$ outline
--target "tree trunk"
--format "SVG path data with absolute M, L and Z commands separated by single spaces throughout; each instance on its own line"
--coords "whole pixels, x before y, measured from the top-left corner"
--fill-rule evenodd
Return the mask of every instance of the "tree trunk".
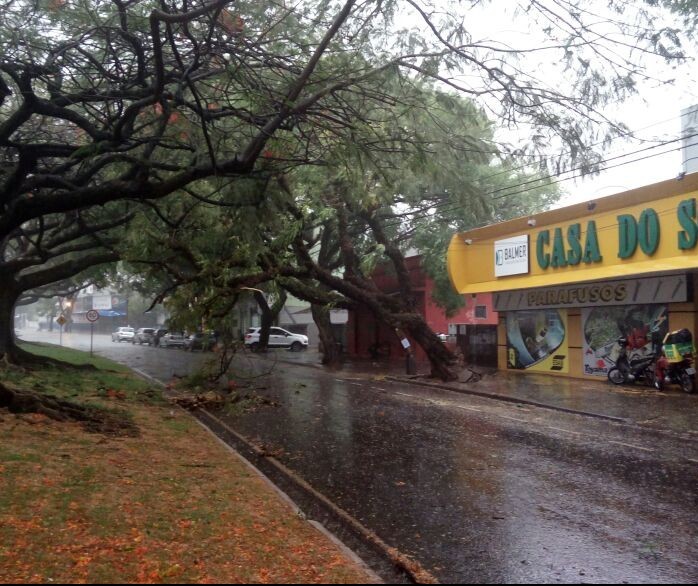
M 261 312 L 261 326 L 258 345 L 257 352 L 266 352 L 268 348 L 269 337 L 273 319 L 272 311 L 267 302 L 265 295 L 259 291 L 255 291 L 254 295 Z
M 80 365 L 73 365 L 54 359 L 46 357 L 41 357 L 21 349 L 16 343 L 14 332 L 14 316 L 15 306 L 19 296 L 13 288 L 0 289 L 0 363 L 6 365 L 22 365 L 26 366 L 37 365 L 51 365 L 86 370 L 95 370 L 94 366 L 90 364 Z
M 341 348 L 335 339 L 330 318 L 330 311 L 327 306 L 316 304 L 311 304 L 311 310 L 313 319 L 318 328 L 322 349 L 322 364 L 334 368 L 341 366 Z
M 18 353 L 18 349 L 15 343 L 14 330 L 14 309 L 18 296 L 13 289 L 7 288 L 0 290 L 0 359 L 6 362 L 16 362 Z
M 255 291 L 254 296 L 262 313 L 260 334 L 258 350 L 256 351 L 266 352 L 268 348 L 269 337 L 271 328 L 285 304 L 287 297 L 285 290 L 281 290 L 280 294 L 274 304 L 270 307 L 264 294 L 260 291 Z
M 454 356 L 429 327 L 422 315 L 416 312 L 401 313 L 397 307 L 387 308 L 388 302 L 395 304 L 397 300 L 391 299 L 382 293 L 360 287 L 334 275 L 316 265 L 311 265 L 316 279 L 326 285 L 338 291 L 347 297 L 365 305 L 373 313 L 375 317 L 393 330 L 400 328 L 407 330 L 414 340 L 424 351 L 430 361 L 431 369 L 431 376 L 447 381 L 457 380 L 458 375 L 454 368 L 456 360 Z
M 458 379 L 458 374 L 454 369 L 456 362 L 456 358 L 443 343 L 434 333 L 420 314 L 415 314 L 414 318 L 409 320 L 406 327 L 412 337 L 415 341 L 425 352 L 430 362 L 432 377 L 436 377 L 446 381 L 453 381 Z

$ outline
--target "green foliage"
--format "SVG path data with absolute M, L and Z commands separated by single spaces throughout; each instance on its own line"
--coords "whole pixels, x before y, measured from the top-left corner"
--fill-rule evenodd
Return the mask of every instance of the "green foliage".
M 151 11 L 165 6 L 154 0 L 131 2 L 122 14 L 111 1 L 20 0 L 10 3 L 0 41 L 2 77 L 14 90 L 0 107 L 6 120 L 22 103 L 13 66 L 31 69 L 37 97 L 71 105 L 69 114 L 29 117 L 17 136 L 62 144 L 64 156 L 47 162 L 58 175 L 38 192 L 59 199 L 85 187 L 97 192 L 111 185 L 110 198 L 147 199 L 124 239 L 124 268 L 139 275 L 132 285 L 146 295 L 164 294 L 176 325 L 190 330 L 224 318 L 248 287 L 277 287 L 291 277 L 314 287 L 317 280 L 298 251 L 300 239 L 331 272 L 356 271 L 366 276 L 391 252 L 368 226 L 371 219 L 379 221 L 388 239 L 403 252 L 415 245 L 425 257 L 425 266 L 438 285 L 436 296 L 445 307 L 455 306 L 444 269 L 445 248 L 453 232 L 530 213 L 554 203 L 560 193 L 537 171 L 551 145 L 566 147 L 567 155 L 552 162 L 559 171 L 574 164 L 589 173 L 598 169 L 600 155 L 589 151 L 588 143 L 627 132 L 601 115 L 606 104 L 634 92 L 644 69 L 634 58 L 652 51 L 662 60 L 680 61 L 682 39 L 676 30 L 623 2 L 611 2 L 611 9 L 633 18 L 600 17 L 586 2 L 537 2 L 524 5 L 519 15 L 541 34 L 541 47 L 516 49 L 505 39 L 479 42 L 466 17 L 482 3 L 472 0 L 439 12 L 424 4 L 397 1 L 355 3 L 332 37 L 325 38 L 343 5 L 317 0 L 290 5 L 241 1 L 177 24 L 160 22 L 160 36 L 152 37 L 148 19 Z M 526 123 L 533 129 L 528 145 L 509 150 L 496 143 L 494 123 L 484 113 L 496 105 L 502 124 Z M 568 66 L 552 88 L 520 63 L 524 55 L 540 51 Z M 340 255 L 338 233 L 344 221 L 358 266 Z M 170 7 L 175 12 L 202 7 L 202 0 Z M 29 189 L 19 183 L 15 195 L 22 198 Z M 164 76 L 153 67 L 162 61 Z M 522 169 L 516 160 L 532 163 Z

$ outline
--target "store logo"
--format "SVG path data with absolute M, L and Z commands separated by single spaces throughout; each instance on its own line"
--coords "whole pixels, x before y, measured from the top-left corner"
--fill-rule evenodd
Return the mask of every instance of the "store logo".
M 564 355 L 555 355 L 552 362 L 551 371 L 562 371 L 564 368 L 564 363 L 566 356 Z
M 494 247 L 495 275 L 497 277 L 521 274 L 527 274 L 529 271 L 529 239 L 528 235 L 523 235 L 496 241 L 495 240 Z

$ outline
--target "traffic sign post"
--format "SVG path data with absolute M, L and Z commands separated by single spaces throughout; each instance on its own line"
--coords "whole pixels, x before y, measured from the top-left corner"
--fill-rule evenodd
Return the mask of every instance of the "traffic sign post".
M 91 328 L 90 356 L 94 355 L 93 354 L 93 341 L 94 323 L 99 319 L 100 315 L 98 311 L 93 309 L 93 310 L 88 311 L 86 315 L 86 319 L 90 322 Z
M 67 321 L 63 314 L 61 314 L 56 320 L 60 327 L 60 332 L 59 345 L 62 346 L 63 327 Z

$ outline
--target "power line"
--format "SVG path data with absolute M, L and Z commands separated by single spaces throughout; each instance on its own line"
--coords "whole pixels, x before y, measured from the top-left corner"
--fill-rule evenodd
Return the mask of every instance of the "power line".
M 578 167 L 556 174 L 552 174 L 484 193 L 483 197 L 495 195 L 503 191 L 515 189 L 554 178 L 583 169 L 583 167 Z M 698 132 L 690 135 L 672 139 L 659 144 L 647 147 L 600 161 L 602 163 L 624 158 L 680 141 L 698 136 Z M 666 154 L 679 149 L 671 148 L 664 151 L 611 165 L 605 166 L 604 170 L 618 167 Z M 447 212 L 456 210 L 461 207 L 460 203 L 443 202 L 434 204 L 429 210 L 439 210 Z M 497 200 L 529 192 L 539 186 L 530 187 L 498 195 L 492 199 Z M 564 177 L 546 184 L 551 185 L 557 184 L 584 176 L 584 172 L 568 177 Z M 421 210 L 416 210 L 413 220 L 426 218 L 431 214 L 427 213 L 416 215 Z M 692 143 L 686 147 L 696 146 L 698 143 Z M 392 227 L 400 224 L 400 222 L 388 226 Z M 407 212 L 402 215 L 413 215 Z M 485 181 L 492 176 L 486 176 Z
M 633 151 L 607 158 L 597 162 L 601 164 L 620 159 L 680 141 L 689 139 L 698 136 L 698 132 L 688 135 L 679 137 Z M 524 186 L 553 178 L 584 169 L 580 166 L 556 174 L 552 174 L 494 190 L 483 194 L 485 196 L 494 195 L 500 192 L 508 190 L 513 190 Z M 482 179 L 485 181 L 489 180 L 499 175 L 527 167 L 527 165 L 511 168 L 487 176 Z M 430 209 L 437 209 L 444 206 L 453 206 L 452 210 L 460 206 L 460 204 L 452 204 L 449 202 L 435 203 Z M 553 184 L 557 184 L 569 180 L 583 177 L 585 173 L 581 173 L 553 182 Z M 644 157 L 639 159 L 629 161 L 619 164 L 605 167 L 605 169 L 615 168 L 627 164 L 643 160 L 651 157 Z M 500 199 L 509 195 L 518 195 L 531 190 L 531 188 L 510 193 L 492 199 Z M 660 156 L 668 153 L 675 149 L 670 149 L 652 156 Z M 402 215 L 410 215 L 408 212 Z M 427 217 L 428 213 L 421 217 Z
M 650 142 L 659 142 L 652 139 L 645 139 L 634 136 L 639 132 L 678 119 L 674 116 L 654 123 L 634 130 L 625 135 L 620 135 L 612 138 L 607 142 L 612 142 L 621 139 L 634 139 L 643 143 Z M 531 166 L 528 164 L 521 164 L 521 165 L 497 172 L 485 178 L 488 179 L 493 178 L 500 175 L 524 169 Z M 686 112 L 682 112 L 679 116 L 679 119 L 694 113 L 698 112 L 698 105 L 694 107 Z M 595 146 L 603 144 L 606 141 L 602 140 L 588 145 L 587 150 Z M 571 154 L 571 150 L 561 151 L 560 156 L 567 154 Z M 554 156 L 544 156 L 541 160 L 548 161 Z M 534 155 L 526 155 L 533 157 Z

